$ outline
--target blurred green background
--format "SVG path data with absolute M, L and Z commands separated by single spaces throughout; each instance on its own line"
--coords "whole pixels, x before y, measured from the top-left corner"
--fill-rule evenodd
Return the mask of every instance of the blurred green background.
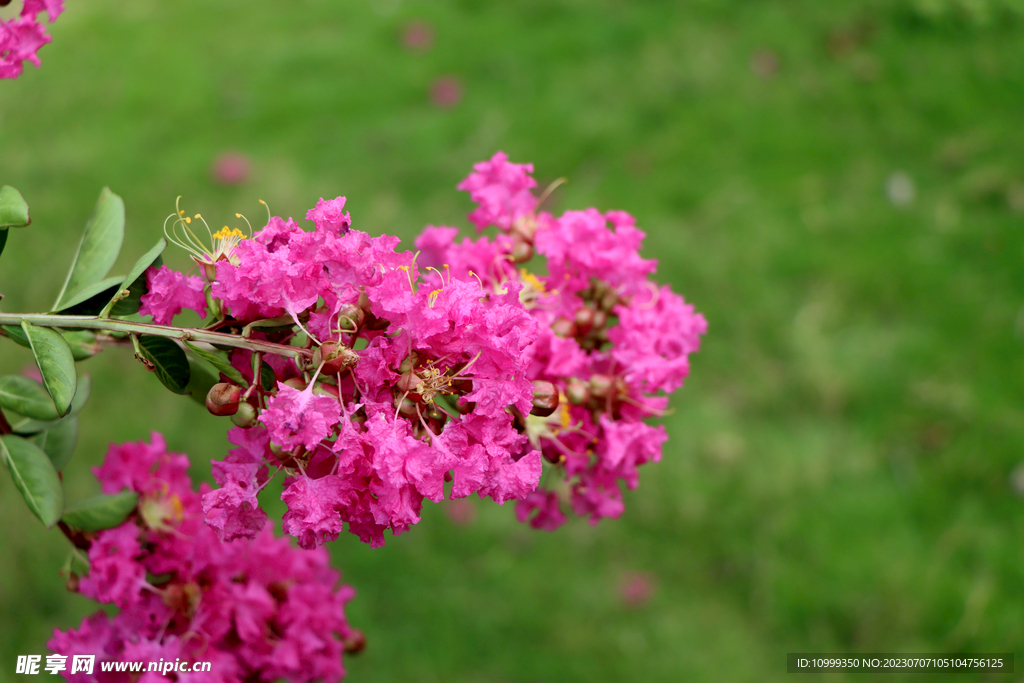
M 628 209 L 649 233 L 644 255 L 660 259 L 658 275 L 704 312 L 711 326 L 687 384 L 674 399 L 664 460 L 645 469 L 622 518 L 592 527 L 578 520 L 549 535 L 515 523 L 512 507 L 476 501 L 470 509 L 427 505 L 421 525 L 374 551 L 347 534 L 331 546 L 336 565 L 359 591 L 348 615 L 369 637 L 365 653 L 346 660 L 350 680 L 488 683 L 578 681 L 784 681 L 787 652 L 1016 652 L 1021 672 L 1024 637 L 1024 418 L 1024 235 L 1024 10 L 1011 0 L 761 1 L 518 0 L 514 2 L 290 0 L 68 0 L 39 68 L 0 84 L 0 181 L 17 186 L 32 206 L 33 226 L 12 234 L 0 264 L 4 311 L 36 311 L 51 304 L 100 188 L 107 184 L 127 201 L 128 236 L 116 271 L 122 272 L 157 239 L 176 198 L 219 225 L 238 211 L 262 220 L 264 198 L 275 214 L 302 218 L 319 197 L 347 195 L 356 228 L 412 239 L 425 223 L 467 226 L 468 196 L 453 189 L 475 162 L 503 149 L 517 162 L 534 162 L 541 185 L 565 175 L 551 208 Z M 102 461 L 107 444 L 164 432 L 172 449 L 191 453 L 199 479 L 226 450 L 226 422 L 165 391 L 124 350 L 110 349 L 84 364 L 96 385 L 66 482 L 72 503 L 98 492 L 88 469 Z M 43 654 L 51 629 L 75 626 L 95 605 L 61 587 L 66 541 L 31 516 L 7 477 L 0 475 L 0 681 L 13 680 L 17 654 Z M 249 160 L 245 181 L 227 185 L 212 172 L 217 157 L 234 149 Z M 883 680 L 1021 680 L 1023 676 L 888 674 Z M 0 372 L 14 372 L 31 362 L 22 348 L 0 345 Z M 799 680 L 864 680 L 869 675 L 804 675 Z M 176 268 L 189 266 L 183 251 L 164 256 Z

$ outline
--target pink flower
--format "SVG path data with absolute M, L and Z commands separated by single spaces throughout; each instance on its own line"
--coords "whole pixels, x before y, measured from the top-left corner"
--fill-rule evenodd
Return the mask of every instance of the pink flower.
M 44 45 L 52 40 L 36 17 L 45 10 L 51 23 L 63 12 L 63 0 L 25 0 L 19 17 L 5 22 L 0 20 L 0 78 L 17 78 L 22 72 L 22 62 L 27 60 L 39 67 L 40 61 L 36 53 Z
M 93 676 L 71 675 L 68 667 L 62 674 L 75 683 L 108 679 L 101 672 L 103 663 L 114 661 L 211 661 L 210 673 L 174 674 L 179 680 L 200 683 L 234 683 L 245 680 L 285 680 L 299 683 L 336 682 L 345 675 L 342 659 L 345 649 L 360 636 L 346 621 L 344 608 L 355 592 L 348 586 L 337 586 L 338 574 L 329 567 L 329 557 L 324 549 L 301 551 L 266 529 L 251 538 L 224 545 L 202 521 L 198 495 L 190 487 L 182 492 L 176 470 L 167 468 L 159 435 L 154 435 L 154 445 L 132 444 L 112 447 L 100 472 L 107 473 L 127 464 L 122 456 L 135 453 L 139 461 L 126 478 L 144 499 L 156 492 L 179 491 L 182 522 L 174 530 L 149 527 L 142 509 L 118 527 L 98 532 L 89 538 L 90 573 L 79 582 L 82 594 L 121 607 L 121 611 L 109 617 L 101 612 L 85 619 L 77 629 L 56 630 L 47 647 L 61 655 L 96 654 Z M 239 447 L 229 456 L 236 464 L 256 458 L 266 443 L 265 435 L 251 436 L 236 432 L 231 438 Z M 156 683 L 167 679 L 149 671 L 138 680 Z M 164 552 L 174 542 L 177 552 Z M 141 475 L 148 466 L 149 477 Z
M 337 400 L 328 396 L 314 395 L 312 383 L 301 391 L 279 382 L 277 394 L 268 401 L 267 408 L 260 416 L 260 420 L 266 425 L 272 441 L 286 449 L 292 449 L 300 445 L 304 446 L 307 450 L 313 450 L 319 442 L 328 436 L 341 417 L 341 409 Z
M 509 164 L 507 155 L 499 150 L 490 160 L 474 164 L 474 171 L 457 186 L 457 189 L 469 192 L 472 200 L 479 205 L 468 217 L 480 230 L 492 224 L 503 230 L 509 230 L 515 221 L 533 213 L 537 205 L 537 201 L 530 190 L 538 185 L 532 177 L 533 164 Z
M 449 75 L 438 78 L 432 85 L 430 94 L 431 100 L 437 107 L 446 109 L 453 107 L 460 102 L 463 96 L 463 88 L 461 82 L 454 76 Z
M 37 22 L 34 17 L 23 13 L 20 17 L 6 22 L 0 21 L 0 78 L 17 78 L 22 72 L 22 62 L 27 60 L 39 67 L 40 61 L 36 53 L 44 45 L 52 41 L 51 37 L 47 35 L 42 24 Z
M 515 509 L 517 519 L 522 523 L 528 520 L 532 512 L 537 511 L 530 521 L 532 528 L 552 531 L 565 523 L 566 518 L 560 507 L 557 494 L 551 491 L 537 489 L 518 502 Z
M 346 197 L 340 196 L 332 200 L 326 201 L 321 197 L 315 208 L 309 210 L 306 215 L 306 219 L 314 222 L 318 230 L 322 230 L 339 235 L 345 234 L 351 225 L 351 218 L 349 212 L 343 212 L 346 201 Z
M 206 314 L 206 300 L 203 280 L 196 276 L 187 276 L 163 265 L 159 268 L 150 268 L 145 272 L 149 291 L 141 297 L 141 305 L 139 311 L 140 315 L 152 315 L 156 324 L 169 325 L 175 316 L 184 308 L 196 311 L 203 318 Z
M 304 476 L 297 477 L 282 493 L 282 499 L 289 507 L 284 516 L 284 531 L 299 539 L 299 546 L 311 550 L 327 541 L 335 540 L 343 529 L 343 521 L 338 512 L 351 502 L 350 484 L 343 478 L 333 474 L 319 479 L 310 479 Z
M 138 599 L 140 589 L 145 581 L 145 568 L 136 560 L 142 552 L 138 539 L 138 529 L 133 523 L 128 523 L 100 534 L 100 538 L 89 549 L 90 570 L 88 575 L 80 580 L 80 590 L 82 594 L 102 602 L 111 602 L 122 608 L 126 608 Z
M 256 495 L 267 479 L 267 470 L 263 460 L 269 452 L 269 437 L 266 430 L 258 427 L 243 429 L 235 427 L 228 432 L 228 440 L 241 447 L 230 451 L 224 461 L 212 461 L 212 471 L 214 478 L 221 487 L 204 494 L 202 500 L 206 523 L 213 527 L 222 541 L 232 541 L 239 538 L 253 538 L 263 527 L 267 518 L 266 513 L 260 508 Z
M 654 576 L 646 572 L 626 572 L 620 577 L 619 586 L 619 595 L 625 605 L 630 608 L 639 608 L 649 602 L 655 590 L 656 580 Z

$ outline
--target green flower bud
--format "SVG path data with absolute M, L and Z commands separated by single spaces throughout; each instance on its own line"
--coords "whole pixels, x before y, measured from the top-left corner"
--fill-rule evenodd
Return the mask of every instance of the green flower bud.
M 257 421 L 257 413 L 255 408 L 247 402 L 238 404 L 237 412 L 231 416 L 231 421 L 237 426 L 247 429 L 253 427 Z

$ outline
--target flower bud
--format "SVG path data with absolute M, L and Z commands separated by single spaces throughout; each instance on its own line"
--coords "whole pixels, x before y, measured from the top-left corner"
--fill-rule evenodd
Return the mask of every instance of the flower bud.
M 229 416 L 233 415 L 238 411 L 241 394 L 241 389 L 236 385 L 222 382 L 214 385 L 208 392 L 205 403 L 207 408 L 210 413 L 216 416 Z
M 552 323 L 552 330 L 555 335 L 562 338 L 567 338 L 575 336 L 576 332 L 576 326 L 572 321 L 564 317 L 559 317 Z
M 608 318 L 607 314 L 602 310 L 598 310 L 594 312 L 593 319 L 593 329 L 600 330 L 604 327 L 607 322 Z
M 256 424 L 257 420 L 257 413 L 255 408 L 247 402 L 238 403 L 237 412 L 231 416 L 231 420 L 235 425 L 245 429 L 250 428 Z
M 590 379 L 589 386 L 591 394 L 595 397 L 603 399 L 611 395 L 615 384 L 614 378 L 608 375 L 602 374 L 594 374 Z
M 412 417 L 417 415 L 417 406 L 416 402 L 408 398 L 403 398 L 399 396 L 395 398 L 395 403 L 399 413 L 406 417 Z
M 414 393 L 419 391 L 423 379 L 410 370 L 409 371 L 403 372 L 396 384 L 397 389 L 403 393 L 408 392 Z
M 359 354 L 343 344 L 332 341 L 326 341 L 314 351 L 313 360 L 314 365 L 319 366 L 323 362 L 322 373 L 333 375 L 353 367 L 359 360 Z
M 609 312 L 620 302 L 618 294 L 613 290 L 610 289 L 600 298 L 599 305 L 602 310 Z
M 361 308 L 356 305 L 349 304 L 341 307 L 338 316 L 339 327 L 344 331 L 352 331 L 360 328 L 365 320 L 366 314 Z
M 412 371 L 419 363 L 419 354 L 415 351 L 411 351 L 409 355 L 403 360 L 399 368 L 399 373 L 404 373 Z
M 533 394 L 531 414 L 541 417 L 546 417 L 552 414 L 559 406 L 559 394 L 557 389 L 551 382 L 536 380 L 533 383 Z
M 352 629 L 350 635 L 343 639 L 343 644 L 345 653 L 354 655 L 359 653 L 365 648 L 366 642 L 366 638 L 362 630 L 358 629 Z
M 533 257 L 534 251 L 532 245 L 518 238 L 514 238 L 511 252 L 512 262 L 516 264 L 524 263 L 528 261 Z
M 283 382 L 285 385 L 300 391 L 304 390 L 308 384 L 300 377 L 294 377 L 288 379 Z
M 593 327 L 594 323 L 595 314 L 594 310 L 586 306 L 584 306 L 576 311 L 574 318 L 575 325 L 579 333 L 585 334 Z
M 576 377 L 572 377 L 567 382 L 565 393 L 569 402 L 574 405 L 582 405 L 589 401 L 590 395 L 588 384 Z
M 71 572 L 68 576 L 66 582 L 66 589 L 70 592 L 77 593 L 79 589 L 80 580 L 78 574 Z

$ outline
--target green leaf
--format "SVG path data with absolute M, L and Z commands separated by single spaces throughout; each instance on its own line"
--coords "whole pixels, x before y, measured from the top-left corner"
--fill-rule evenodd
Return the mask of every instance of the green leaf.
M 2 328 L 5 334 L 13 341 L 17 344 L 26 348 L 32 348 L 25 333 L 19 326 L 3 326 Z
M 276 386 L 276 380 L 274 372 L 271 366 L 264 361 L 261 366 L 260 379 L 261 384 L 264 391 L 272 391 Z
M 12 227 L 24 227 L 30 224 L 29 207 L 18 190 L 5 184 L 0 189 L 0 230 Z
M 160 238 L 156 245 L 139 259 L 135 263 L 121 282 L 114 294 L 128 288 L 130 293 L 128 297 L 110 305 L 112 309 L 108 312 L 114 315 L 130 315 L 137 312 L 141 304 L 140 298 L 148 291 L 147 281 L 143 273 L 150 267 L 162 263 L 161 255 L 167 245 L 166 238 Z
M 9 232 L 7 229 L 0 229 L 0 254 L 2 254 L 4 250 L 7 240 Z
M 42 521 L 47 528 L 52 527 L 60 519 L 64 504 L 64 491 L 56 469 L 45 453 L 30 441 L 14 435 L 0 436 L 0 456 L 8 466 L 15 485 L 22 494 L 31 511 Z
M 179 394 L 186 394 L 191 373 L 186 354 L 173 340 L 164 337 L 148 336 L 141 336 L 139 342 L 144 357 L 153 364 L 155 373 L 162 384 L 173 392 Z
M 198 356 L 212 365 L 229 379 L 239 386 L 248 386 L 241 372 L 234 368 L 227 359 L 214 352 L 208 351 L 186 340 L 185 345 Z
M 100 531 L 118 526 L 136 509 L 139 496 L 135 491 L 126 489 L 116 494 L 98 496 L 66 510 L 61 519 L 69 526 L 82 531 Z
M 56 331 L 50 328 L 35 326 L 26 321 L 22 321 L 21 326 L 30 342 L 37 366 L 42 376 L 44 385 L 49 393 L 60 416 L 66 415 L 69 411 L 77 386 L 77 375 L 71 350 L 65 339 Z
M 34 434 L 54 428 L 62 421 L 58 419 L 43 421 L 19 415 L 14 414 L 12 409 L 12 413 L 8 415 L 8 419 L 14 432 L 20 434 Z M 67 416 L 62 419 L 67 420 L 81 412 L 91 395 L 91 376 L 84 373 L 79 379 L 76 393 Z
M 201 405 L 205 406 L 206 397 L 212 387 L 221 380 L 208 366 L 190 357 L 188 359 L 191 374 L 187 389 L 188 396 Z
M 107 188 L 103 188 L 92 215 L 87 224 L 78 249 L 64 284 L 53 308 L 59 310 L 65 307 L 68 302 L 86 287 L 102 279 L 108 272 L 118 257 L 124 236 L 125 211 L 123 200 Z
M 85 330 L 66 330 L 60 332 L 70 347 L 74 360 L 79 361 L 87 359 L 101 352 L 103 347 L 96 341 L 96 334 Z
M 118 284 L 123 280 L 123 276 L 111 276 L 85 287 L 63 304 L 59 310 L 52 311 L 70 315 L 95 315 L 100 312 L 113 295 L 117 292 Z
M 63 470 L 70 459 L 77 444 L 79 429 L 77 417 L 70 417 L 58 421 L 54 427 L 38 434 L 32 438 L 33 442 L 46 453 L 57 470 Z
M 5 408 L 27 417 L 38 420 L 56 420 L 59 416 L 51 398 L 40 383 L 30 378 L 18 375 L 0 376 L 0 408 Z
M 73 330 L 57 328 L 53 328 L 63 336 L 71 348 L 73 356 L 76 361 L 92 357 L 102 351 L 102 347 L 96 342 L 96 334 L 86 330 Z M 12 341 L 21 346 L 31 349 L 31 345 L 25 333 L 20 326 L 1 326 L 3 331 Z

